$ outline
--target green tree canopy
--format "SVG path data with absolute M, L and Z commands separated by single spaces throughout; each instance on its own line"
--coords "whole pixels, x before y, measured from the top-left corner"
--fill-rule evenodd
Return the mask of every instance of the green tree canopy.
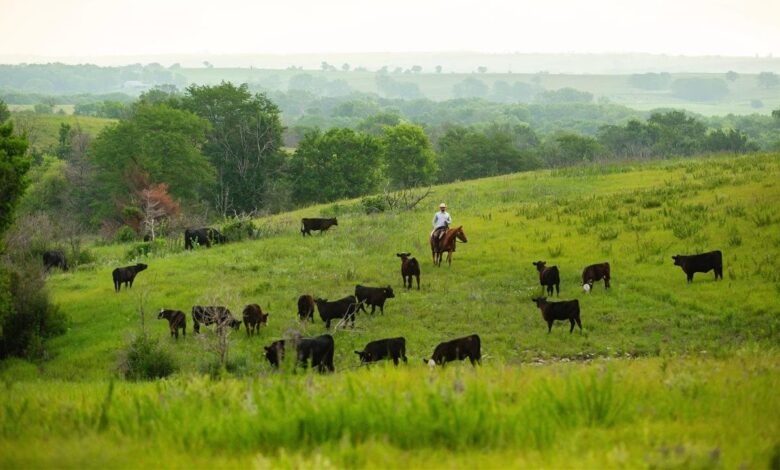
M 30 159 L 25 155 L 28 145 L 26 137 L 14 135 L 12 121 L 0 125 L 0 236 L 13 222 L 14 211 L 27 186 L 28 182 L 25 176 L 30 167 Z
M 413 124 L 403 123 L 392 127 L 386 127 L 383 139 L 385 150 L 386 174 L 392 186 L 396 188 L 405 188 L 430 184 L 435 180 L 437 168 L 436 157 L 427 136 L 421 127 Z
M 203 150 L 217 171 L 217 209 L 223 214 L 233 210 L 248 211 L 265 207 L 275 188 L 275 182 L 283 177 L 286 160 L 281 150 L 283 129 L 278 107 L 263 94 L 251 95 L 246 84 L 238 86 L 225 82 L 216 86 L 192 86 L 188 88 L 182 101 L 184 108 L 209 121 L 211 125 L 207 142 Z
M 518 143 L 526 140 L 520 139 L 508 128 L 504 126 L 494 125 L 483 130 L 475 127 L 464 127 L 458 126 L 448 129 L 438 142 L 440 153 L 440 163 L 441 169 L 440 180 L 444 181 L 477 178 L 533 169 L 539 166 L 539 162 L 530 150 L 524 150 L 518 147 Z
M 96 180 L 102 199 L 95 202 L 98 210 L 97 216 L 101 218 L 117 215 L 140 191 L 152 185 L 167 183 L 173 196 L 184 202 L 194 202 L 202 199 L 214 181 L 214 170 L 200 150 L 205 141 L 208 123 L 190 112 L 171 108 L 164 104 L 143 104 L 136 105 L 132 117 L 104 129 L 93 143 L 92 159 L 96 167 Z
M 324 133 L 318 130 L 309 131 L 300 143 L 293 158 L 294 196 L 298 203 L 325 202 L 367 194 L 377 189 L 381 176 L 381 162 L 383 150 L 381 142 L 373 136 L 343 128 L 330 130 Z

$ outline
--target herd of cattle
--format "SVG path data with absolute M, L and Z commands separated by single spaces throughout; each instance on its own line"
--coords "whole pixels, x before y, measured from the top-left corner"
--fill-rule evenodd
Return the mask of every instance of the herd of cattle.
M 305 294 L 298 298 L 298 316 L 301 321 L 313 321 L 315 307 L 328 330 L 333 322 L 354 327 L 356 315 L 360 310 L 367 313 L 366 306 L 370 306 L 373 315 L 378 307 L 382 315 L 386 301 L 395 297 L 392 287 L 371 287 L 356 285 L 354 294 L 334 301 Z M 334 339 L 330 334 L 315 337 L 299 337 L 288 340 L 278 340 L 265 347 L 265 357 L 272 366 L 278 367 L 288 347 L 295 350 L 295 364 L 306 368 L 310 364 L 320 372 L 333 371 Z M 429 366 L 442 365 L 452 361 L 469 359 L 472 365 L 481 362 L 481 340 L 477 334 L 442 342 L 435 348 L 430 359 L 423 359 Z M 540 295 L 532 300 L 540 310 L 550 334 L 554 321 L 569 321 L 571 334 L 576 324 L 582 332 L 579 301 L 575 300 L 552 302 Z M 370 341 L 362 351 L 355 351 L 362 364 L 388 359 L 398 366 L 399 360 L 406 362 L 406 338 L 398 337 Z M 716 280 L 722 277 L 722 254 L 719 250 L 695 255 L 677 255 L 672 257 L 676 266 L 680 266 L 685 273 L 689 283 L 693 281 L 693 273 L 714 271 Z M 226 328 L 239 329 L 242 323 L 225 306 L 193 306 L 191 313 L 194 333 L 199 333 L 201 325 L 216 325 L 217 329 Z M 226 238 L 218 230 L 211 228 L 185 230 L 185 249 L 227 242 Z M 545 260 L 532 263 L 538 272 L 540 284 L 549 296 L 560 295 L 560 273 L 557 266 L 547 266 Z M 606 289 L 610 288 L 610 264 L 606 262 L 587 266 L 582 272 L 581 285 L 587 294 L 596 282 L 603 280 Z M 269 314 L 263 312 L 259 304 L 250 304 L 243 309 L 242 318 L 248 337 L 257 334 L 261 325 L 267 325 Z M 411 289 L 413 277 L 420 290 L 420 264 L 408 251 L 395 255 L 401 259 L 401 271 L 404 288 Z M 149 267 L 145 264 L 139 264 L 113 269 L 112 276 L 115 291 L 119 292 L 123 283 L 126 289 L 131 287 L 137 274 Z M 179 331 L 186 337 L 186 316 L 181 310 L 161 309 L 157 318 L 167 320 L 172 338 L 178 339 Z M 304 237 L 313 230 L 323 232 L 338 224 L 336 219 L 303 218 L 301 232 Z M 43 254 L 44 268 L 48 271 L 55 266 L 67 272 L 68 266 L 62 251 L 48 251 Z

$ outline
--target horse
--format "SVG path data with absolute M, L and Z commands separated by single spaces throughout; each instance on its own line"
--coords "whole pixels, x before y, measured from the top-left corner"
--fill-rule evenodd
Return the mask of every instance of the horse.
M 439 241 L 432 237 L 430 241 L 434 266 L 441 266 L 443 252 L 448 252 L 447 262 L 451 267 L 452 254 L 455 250 L 455 246 L 457 239 L 466 244 L 467 239 L 463 230 L 462 225 L 454 229 L 448 229 L 442 238 Z

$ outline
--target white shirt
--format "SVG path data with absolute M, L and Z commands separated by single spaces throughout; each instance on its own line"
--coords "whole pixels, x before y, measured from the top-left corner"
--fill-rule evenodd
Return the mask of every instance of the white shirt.
M 443 226 L 448 225 L 452 223 L 451 215 L 446 211 L 444 212 L 439 211 L 434 214 L 433 220 L 433 228 L 436 229 Z

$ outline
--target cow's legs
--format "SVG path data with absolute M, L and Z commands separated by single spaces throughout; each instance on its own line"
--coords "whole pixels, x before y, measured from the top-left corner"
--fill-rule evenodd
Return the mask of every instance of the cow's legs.
M 687 274 L 687 281 L 688 283 L 692 283 L 693 281 L 694 273 L 689 273 L 691 274 Z
M 575 322 L 574 318 L 570 318 L 570 334 L 572 333 L 575 325 Z
M 559 298 L 559 288 L 560 284 L 558 283 L 557 282 L 555 286 L 556 288 L 556 294 Z
M 551 330 L 553 323 L 552 321 L 548 321 L 547 324 L 548 322 L 548 335 L 551 331 Z
M 582 327 L 580 318 L 579 313 L 575 318 L 577 324 L 580 330 L 581 331 L 582 331 Z

